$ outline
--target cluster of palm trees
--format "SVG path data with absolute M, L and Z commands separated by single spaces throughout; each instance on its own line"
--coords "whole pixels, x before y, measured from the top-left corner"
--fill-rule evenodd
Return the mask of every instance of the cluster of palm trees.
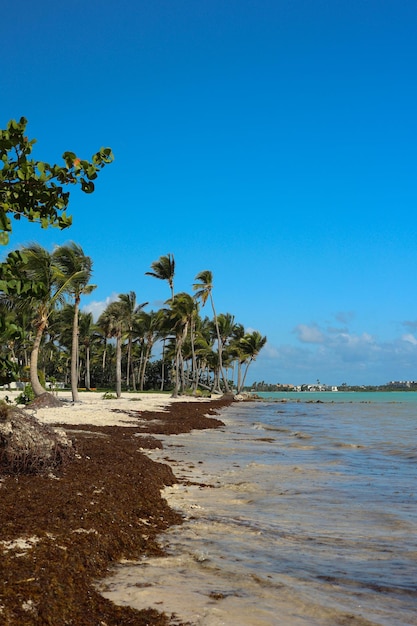
M 143 390 L 152 383 L 160 389 L 170 388 L 174 396 L 187 391 L 197 395 L 199 388 L 220 391 L 242 390 L 249 366 L 267 341 L 258 331 L 248 333 L 229 313 L 217 314 L 214 306 L 212 273 L 206 270 L 198 274 L 193 285 L 194 295 L 174 291 L 175 261 L 172 253 L 162 256 L 152 264 L 147 275 L 168 282 L 171 295 L 162 309 L 146 311 L 147 302 L 137 304 L 135 291 L 119 295 L 118 300 L 110 302 L 95 323 L 91 314 L 79 310 L 82 296 L 91 293 L 95 286 L 91 284 L 92 262 L 79 245 L 72 243 L 58 247 L 51 253 L 36 243 L 11 253 L 0 266 L 0 352 L 4 363 L 13 364 L 16 376 L 22 380 L 29 379 L 36 396 L 45 393 L 45 379 L 70 382 L 73 400 L 78 401 L 78 387 L 91 388 L 92 378 L 96 387 L 115 387 L 117 398 L 121 395 L 122 385 L 131 390 Z M 150 380 L 150 370 L 155 369 L 154 346 L 161 354 L 157 379 Z M 200 311 L 209 301 L 211 305 L 212 318 L 201 316 Z

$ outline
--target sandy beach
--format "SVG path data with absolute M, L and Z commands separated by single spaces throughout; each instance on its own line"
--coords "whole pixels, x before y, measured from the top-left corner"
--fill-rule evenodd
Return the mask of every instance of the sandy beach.
M 79 392 L 79 402 L 73 403 L 71 392 L 66 390 L 53 394 L 63 402 L 63 406 L 58 408 L 42 408 L 32 412 L 42 423 L 49 424 L 87 425 L 102 426 L 128 426 L 137 423 L 137 416 L 132 420 L 122 413 L 117 413 L 113 410 L 125 412 L 136 411 L 167 411 L 172 404 L 180 402 L 207 402 L 207 399 L 197 398 L 190 396 L 181 396 L 173 399 L 169 393 L 162 393 L 134 392 L 124 393 L 120 399 L 104 399 L 101 392 Z M 0 390 L 0 400 L 7 398 L 14 403 L 16 398 L 20 395 L 20 391 Z M 214 396 L 213 399 L 217 399 L 222 396 Z
M 181 517 L 169 507 L 161 495 L 162 488 L 176 483 L 176 478 L 169 464 L 153 462 L 143 451 L 162 446 L 153 434 L 176 434 L 194 429 L 215 428 L 223 424 L 216 417 L 219 410 L 231 402 L 231 398 L 201 399 L 181 397 L 173 400 L 168 394 L 149 393 L 125 394 L 119 399 L 104 400 L 101 393 L 93 392 L 80 392 L 80 403 L 72 404 L 70 392 L 58 392 L 64 406 L 29 411 L 41 422 L 64 428 L 76 446 L 76 458 L 58 472 L 44 476 L 1 476 L 0 541 L 0 622 L 6 626 L 47 624 L 53 626 L 167 625 L 171 617 L 153 610 L 138 611 L 128 607 L 117 606 L 96 592 L 95 583 L 106 575 L 111 567 L 122 559 L 136 559 L 145 555 L 156 556 L 163 554 L 156 537 L 171 525 L 181 523 Z M 0 397 L 13 400 L 18 392 L 2 391 Z

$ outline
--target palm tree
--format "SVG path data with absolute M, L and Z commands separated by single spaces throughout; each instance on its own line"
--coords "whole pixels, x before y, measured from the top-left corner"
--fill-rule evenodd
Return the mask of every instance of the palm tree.
M 195 339 L 194 344 L 198 384 L 203 387 L 213 391 L 214 390 L 221 391 L 218 382 L 219 378 L 218 373 L 218 352 L 213 350 L 217 340 L 213 333 L 213 328 L 216 333 L 213 322 L 207 316 L 203 318 L 197 314 L 195 322 Z M 213 383 L 211 380 L 211 371 L 213 374 Z
M 174 296 L 174 286 L 175 264 L 174 256 L 169 253 L 166 255 L 161 256 L 158 260 L 153 262 L 151 266 L 152 271 L 145 272 L 145 274 L 161 280 L 165 280 L 168 282 L 171 292 L 171 298 L 175 297 Z
M 158 339 L 162 340 L 161 370 L 161 381 L 160 392 L 164 391 L 165 375 L 166 352 L 165 348 L 167 339 L 171 333 L 170 312 L 168 309 L 161 309 L 156 312 L 157 318 L 157 323 L 156 321 Z
M 219 334 L 221 339 L 222 347 L 222 364 L 226 374 L 226 378 L 228 375 L 228 368 L 233 367 L 233 363 L 231 357 L 231 353 L 229 349 L 230 340 L 231 340 L 233 336 L 233 332 L 235 324 L 235 319 L 233 315 L 229 313 L 224 314 L 220 313 L 217 317 L 217 322 L 219 329 Z M 233 371 L 232 373 L 232 380 L 233 378 Z
M 71 363 L 71 386 L 73 403 L 79 401 L 78 390 L 78 355 L 79 343 L 78 338 L 79 310 L 81 295 L 86 295 L 91 293 L 97 286 L 88 284 L 92 274 L 92 259 L 84 254 L 82 248 L 77 243 L 72 242 L 56 249 L 53 254 L 53 259 L 57 266 L 61 272 L 60 280 L 64 283 L 68 276 L 71 276 L 71 280 L 66 291 L 73 297 L 74 303 L 74 312 L 72 334 Z
M 218 321 L 214 305 L 214 302 L 212 294 L 213 286 L 213 281 L 212 272 L 209 270 L 204 270 L 197 275 L 195 279 L 198 282 L 193 285 L 193 288 L 196 292 L 195 297 L 201 300 L 203 307 L 209 298 L 212 308 L 213 314 L 217 337 L 218 345 L 219 366 L 223 381 L 225 390 L 226 392 L 230 392 L 227 380 L 223 370 L 222 351 L 222 342 L 219 329 Z
M 143 352 L 141 360 L 139 383 L 139 387 L 140 391 L 143 391 L 145 378 L 146 366 L 150 358 L 153 346 L 159 333 L 160 317 L 157 312 L 153 311 L 148 312 L 142 311 L 138 314 L 137 325 L 137 329 L 139 334 L 143 340 Z
M 121 353 L 123 332 L 126 332 L 127 328 L 124 303 L 119 300 L 110 303 L 100 316 L 97 323 L 101 328 L 106 328 L 107 336 L 116 338 L 116 392 L 117 398 L 121 398 Z
M 172 325 L 172 329 L 175 334 L 175 382 L 172 396 L 177 398 L 180 385 L 180 371 L 181 373 L 181 390 L 184 386 L 184 372 L 182 351 L 182 347 L 190 325 L 191 318 L 195 309 L 195 300 L 188 294 L 184 292 L 175 295 L 168 303 L 170 307 L 168 314 Z
M 96 325 L 97 343 L 101 343 L 103 346 L 101 357 L 101 369 L 104 378 L 104 374 L 106 366 L 108 346 L 107 339 L 111 337 L 112 329 L 111 319 L 107 316 L 101 315 L 98 319 Z
M 66 384 L 68 380 L 71 385 L 71 358 L 73 335 L 74 312 L 75 304 L 67 304 L 57 311 L 54 311 L 50 317 L 48 325 L 48 332 L 51 340 L 59 345 L 60 351 L 61 353 L 65 353 L 68 366 L 65 371 L 63 380 Z M 77 357 L 77 373 L 78 371 L 78 355 Z
M 73 275 L 64 275 L 56 264 L 54 256 L 36 242 L 23 248 L 20 253 L 20 257 L 13 269 L 21 286 L 20 292 L 10 297 L 18 309 L 32 312 L 33 318 L 33 325 L 35 332 L 30 361 L 30 380 L 35 395 L 39 396 L 46 392 L 39 380 L 38 369 L 39 352 L 44 332 L 47 327 L 50 316 L 58 305 L 63 305 L 65 301 L 65 295 L 70 291 Z
M 256 358 L 262 348 L 263 348 L 267 341 L 267 337 L 261 335 L 258 331 L 254 331 L 251 333 L 246 333 L 240 341 L 241 353 L 243 358 L 242 363 L 246 363 L 246 367 L 242 382 L 240 388 L 237 389 L 239 394 L 241 390 L 244 387 L 245 381 L 249 366 Z
M 240 343 L 243 338 L 245 334 L 244 325 L 237 323 L 233 327 L 230 343 L 228 349 L 232 359 L 237 362 L 237 377 L 236 388 L 239 390 L 241 387 L 241 366 L 244 361 L 243 351 Z
M 126 374 L 126 379 L 127 387 L 129 390 L 130 382 L 130 377 L 132 377 L 132 383 L 134 391 L 135 389 L 135 378 L 132 365 L 132 346 L 134 331 L 134 327 L 135 321 L 144 307 L 149 303 L 145 302 L 139 305 L 136 305 L 136 294 L 133 290 L 126 294 L 119 294 L 119 300 L 123 305 L 125 312 L 125 323 L 127 327 L 128 337 L 127 357 Z
M 91 386 L 90 365 L 90 353 L 91 345 L 94 339 L 94 333 L 93 335 L 94 328 L 93 317 L 92 313 L 80 312 L 79 325 L 79 344 L 83 346 L 85 353 L 85 377 L 84 381 L 86 389 L 89 390 Z

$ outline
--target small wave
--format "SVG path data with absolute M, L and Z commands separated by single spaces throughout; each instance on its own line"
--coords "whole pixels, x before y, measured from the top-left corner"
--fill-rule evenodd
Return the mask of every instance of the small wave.
M 414 449 L 398 449 L 390 450 L 389 449 L 388 454 L 401 458 L 408 461 L 417 461 L 417 449 L 412 448 Z
M 295 432 L 290 434 L 297 439 L 311 439 L 311 435 L 306 434 L 306 433 L 299 432 Z
M 332 584 L 356 587 L 367 588 L 377 592 L 385 594 L 390 593 L 409 595 L 415 595 L 417 588 L 415 584 L 408 586 L 404 585 L 394 586 L 363 580 L 354 580 L 347 578 L 324 575 L 316 577 L 319 579 Z
M 272 426 L 264 423 L 258 422 L 260 423 L 256 423 L 252 424 L 252 428 L 255 430 L 261 430 L 274 432 L 291 433 L 291 430 L 285 427 L 279 426 Z
M 279 426 L 273 426 L 263 423 L 259 422 L 261 423 L 254 423 L 252 426 L 253 429 L 258 430 L 262 430 L 274 432 L 287 433 L 292 433 L 291 429 L 285 427 Z

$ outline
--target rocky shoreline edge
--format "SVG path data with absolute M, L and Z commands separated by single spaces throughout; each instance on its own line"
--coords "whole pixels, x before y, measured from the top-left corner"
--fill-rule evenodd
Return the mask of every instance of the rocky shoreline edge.
M 170 508 L 161 496 L 162 487 L 178 482 L 169 464 L 153 462 L 143 450 L 162 446 L 155 434 L 177 434 L 197 429 L 216 428 L 224 425 L 217 417 L 219 411 L 233 402 L 233 397 L 223 397 L 217 400 L 172 403 L 165 411 L 128 412 L 133 426 L 63 426 L 76 445 L 76 458 L 57 472 L 44 476 L 0 476 L 0 623 L 6 626 L 44 625 L 57 626 L 168 626 L 172 617 L 153 610 L 138 611 L 129 607 L 117 606 L 99 594 L 95 586 L 96 582 L 107 575 L 110 568 L 123 559 L 138 559 L 145 556 L 161 556 L 163 552 L 158 544 L 158 535 L 174 524 L 182 523 L 182 517 Z

